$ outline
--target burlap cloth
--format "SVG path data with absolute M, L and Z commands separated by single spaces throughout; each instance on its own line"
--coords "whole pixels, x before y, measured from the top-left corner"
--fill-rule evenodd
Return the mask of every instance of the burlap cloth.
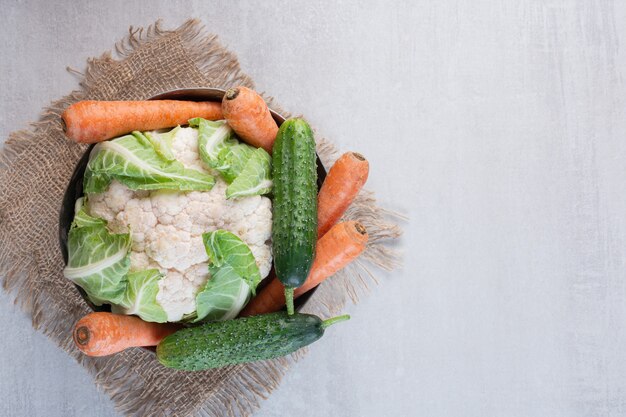
M 32 129 L 11 134 L 0 154 L 0 273 L 5 289 L 15 295 L 17 303 L 32 315 L 33 326 L 43 332 L 91 372 L 96 382 L 113 400 L 118 411 L 128 415 L 146 416 L 231 415 L 250 415 L 258 406 L 260 398 L 265 398 L 279 383 L 284 372 L 301 355 L 196 373 L 169 370 L 159 365 L 153 354 L 137 348 L 106 358 L 89 358 L 79 353 L 73 346 L 71 332 L 73 324 L 90 310 L 73 285 L 62 276 L 63 263 L 58 240 L 58 217 L 64 191 L 76 163 L 87 148 L 66 140 L 62 131 L 60 115 L 67 106 L 79 100 L 131 100 L 144 99 L 168 90 L 185 87 L 213 87 L 226 88 L 240 84 L 254 87 L 252 80 L 241 71 L 236 57 L 218 43 L 215 36 L 207 33 L 199 21 L 189 21 L 174 31 L 163 30 L 158 22 L 146 29 L 131 29 L 129 35 L 115 45 L 116 57 L 109 53 L 89 61 L 80 89 L 49 106 Z M 304 310 L 325 317 L 340 311 L 348 298 L 355 299 L 373 278 L 368 266 L 392 269 L 397 261 L 394 250 L 383 245 L 400 236 L 400 230 L 393 222 L 393 215 L 377 207 L 372 192 L 362 192 L 345 217 L 360 220 L 367 228 L 371 238 L 368 248 L 359 260 L 321 285 Z M 318 140 L 318 152 L 326 168 L 337 157 L 336 148 L 327 141 Z M 268 97 L 271 107 L 280 110 Z

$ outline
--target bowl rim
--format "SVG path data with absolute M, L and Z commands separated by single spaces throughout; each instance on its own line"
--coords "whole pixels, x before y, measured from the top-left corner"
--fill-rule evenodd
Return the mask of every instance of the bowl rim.
M 166 91 L 167 92 L 160 93 L 147 99 L 148 100 L 175 100 L 177 96 L 184 97 L 191 97 L 195 96 L 200 99 L 204 97 L 208 94 L 214 94 L 220 96 L 219 102 L 225 93 L 227 90 L 219 88 L 209 87 L 190 87 L 188 88 L 178 88 Z M 279 125 L 279 126 L 287 119 L 282 115 L 268 106 L 270 112 Z M 189 98 L 185 98 L 186 101 L 208 101 L 206 100 L 190 100 Z M 217 100 L 207 100 L 210 101 L 219 101 Z
M 67 236 L 74 217 L 74 209 L 76 200 L 83 196 L 82 187 L 82 180 L 89 155 L 95 144 L 90 144 L 76 164 L 64 193 L 61 207 L 59 211 L 59 243 L 64 263 L 66 266 L 68 261 L 67 244 Z M 163 92 L 146 99 L 150 100 L 170 100 L 205 101 L 220 101 L 226 92 L 224 89 L 208 87 L 192 87 L 190 88 L 179 88 Z M 74 284 L 82 298 L 93 312 L 104 311 L 110 311 L 110 305 L 96 306 L 90 301 L 85 292 L 80 286 Z M 317 288 L 314 288 L 296 300 L 296 310 L 301 310 L 306 304 Z M 318 190 L 327 175 L 327 172 L 317 154 Z M 284 116 L 270 108 L 270 113 L 279 126 L 286 120 Z M 257 286 L 257 291 L 268 283 L 270 279 L 274 277 L 274 268 L 272 259 L 272 269 L 269 275 Z M 145 348 L 153 353 L 154 348 Z

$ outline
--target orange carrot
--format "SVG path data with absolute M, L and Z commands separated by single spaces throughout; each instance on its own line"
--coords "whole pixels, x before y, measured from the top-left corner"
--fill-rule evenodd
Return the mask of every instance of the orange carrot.
M 294 298 L 298 297 L 320 284 L 324 280 L 343 268 L 361 254 L 365 248 L 368 238 L 366 230 L 360 223 L 353 221 L 337 223 L 317 242 L 315 259 L 308 277 L 304 284 L 294 290 Z M 275 277 L 267 286 L 262 289 L 256 297 L 251 300 L 241 313 L 241 316 L 249 316 L 279 311 L 285 304 L 284 285 Z
M 369 163 L 362 155 L 354 152 L 349 152 L 342 155 L 334 164 L 331 168 L 322 186 L 318 195 L 318 237 L 322 237 L 341 217 L 361 189 L 368 178 L 369 168 Z
M 120 315 L 104 312 L 95 312 L 87 315 L 78 321 L 74 327 L 73 338 L 78 349 L 89 356 L 105 356 L 117 353 L 131 347 L 150 346 L 156 346 L 162 339 L 178 330 L 182 326 L 175 324 L 146 322 L 135 316 Z
M 278 131 L 278 127 L 271 114 L 268 107 L 262 97 L 252 89 L 241 86 L 240 87 L 229 89 L 225 94 L 222 101 L 222 109 L 224 117 L 228 123 L 241 139 L 253 146 L 263 148 L 271 154 L 274 141 Z
M 138 130 L 143 131 L 172 127 L 187 124 L 188 120 L 195 117 L 200 117 L 210 120 L 217 120 L 222 119 L 221 105 L 217 102 L 200 102 L 169 100 L 155 100 L 153 101 L 80 101 L 67 108 L 62 115 L 65 126 L 66 135 L 72 140 L 82 143 L 96 143 Z

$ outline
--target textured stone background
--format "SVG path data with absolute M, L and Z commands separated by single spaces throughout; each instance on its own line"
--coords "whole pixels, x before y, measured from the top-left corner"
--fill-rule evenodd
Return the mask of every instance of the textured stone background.
M 82 70 L 87 57 L 100 54 L 124 34 L 129 25 L 146 25 L 161 17 L 170 28 L 190 17 L 201 18 L 239 56 L 244 70 L 291 112 L 304 114 L 323 135 L 333 139 L 343 150 L 356 149 L 369 157 L 372 167 L 369 183 L 386 206 L 411 216 L 405 227 L 405 269 L 386 277 L 360 305 L 347 308 L 354 320 L 333 329 L 289 375 L 257 415 L 268 416 L 614 416 L 626 414 L 626 280 L 626 196 L 625 85 L 626 3 L 617 1 L 551 0 L 321 2 L 259 1 L 149 1 L 45 2 L 1 0 L 0 27 L 0 142 L 12 129 L 25 128 L 45 104 L 77 87 L 77 79 L 64 70 L 69 65 Z M 115 416 L 111 402 L 94 387 L 86 371 L 31 328 L 27 317 L 13 306 L 11 296 L 0 292 L 0 416 Z

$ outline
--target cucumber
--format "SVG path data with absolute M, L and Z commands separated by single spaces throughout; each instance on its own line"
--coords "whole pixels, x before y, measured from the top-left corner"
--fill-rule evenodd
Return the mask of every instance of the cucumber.
M 322 337 L 326 328 L 335 323 L 349 319 L 348 314 L 323 321 L 315 315 L 297 313 L 290 316 L 284 312 L 274 313 L 205 324 L 201 326 L 182 329 L 162 340 L 157 347 L 157 359 L 166 367 L 190 371 L 197 371 L 253 361 L 270 359 L 286 355 L 312 343 Z
M 293 289 L 302 285 L 308 276 L 314 258 L 317 238 L 317 173 L 315 143 L 311 128 L 303 119 L 287 119 L 279 128 L 273 148 L 273 170 L 274 188 L 272 245 L 276 274 L 286 288 L 286 297 L 288 312 L 293 312 Z

